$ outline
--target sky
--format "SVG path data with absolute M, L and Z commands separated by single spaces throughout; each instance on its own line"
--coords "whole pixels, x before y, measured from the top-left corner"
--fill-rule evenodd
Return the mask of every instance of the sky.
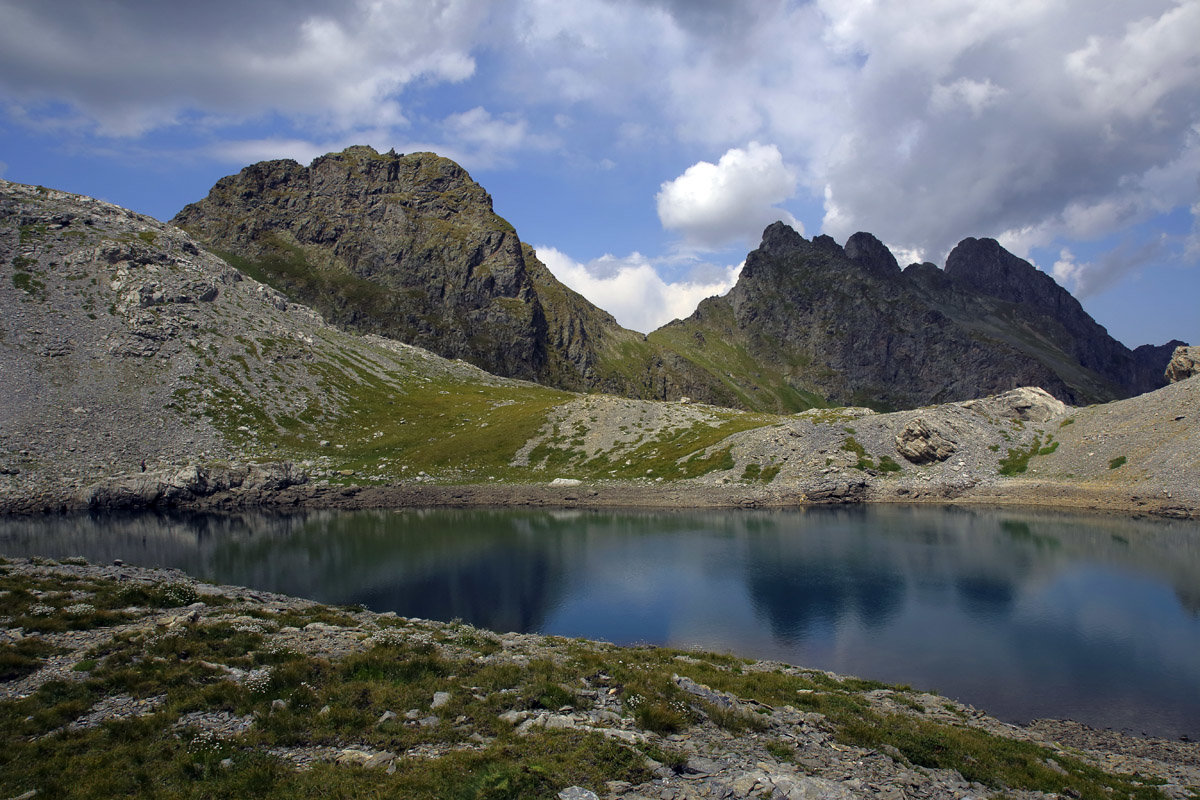
M 842 243 L 856 231 L 870 231 L 891 247 L 900 263 L 937 262 L 963 237 L 989 237 L 1056 277 L 1113 336 L 1130 346 L 1179 339 L 1200 344 L 1200 47 L 1200 0 L 469 0 L 0 0 L 0 177 L 100 197 L 166 221 L 220 178 L 260 159 L 294 158 L 301 163 L 357 143 L 400 153 L 431 150 L 461 163 L 558 278 L 639 332 L 688 315 L 702 298 L 728 291 L 766 224 L 781 219 L 809 238 L 826 232 Z

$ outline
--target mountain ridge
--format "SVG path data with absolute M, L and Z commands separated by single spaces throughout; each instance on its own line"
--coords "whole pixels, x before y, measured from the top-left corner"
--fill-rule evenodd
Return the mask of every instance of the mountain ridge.
M 604 391 L 642 399 L 690 398 L 719 405 L 776 412 L 847 403 L 887 409 L 969 398 L 1025 385 L 1040 385 L 1067 402 L 1101 402 L 1161 387 L 1169 345 L 1129 349 L 1111 338 L 1054 279 L 987 239 L 963 239 L 943 268 L 913 264 L 902 271 L 891 252 L 870 233 L 856 233 L 842 246 L 826 235 L 807 240 L 780 222 L 769 226 L 728 295 L 704 300 L 693 314 L 643 336 L 620 326 L 614 318 L 559 282 L 507 221 L 494 214 L 491 197 L 459 165 L 433 154 L 383 154 L 362 146 L 316 158 L 308 168 L 291 161 L 262 162 L 218 181 L 208 197 L 185 208 L 173 221 L 243 269 L 350 329 L 388 335 L 500 374 L 574 391 Z M 803 272 L 808 283 L 788 281 L 789 270 Z

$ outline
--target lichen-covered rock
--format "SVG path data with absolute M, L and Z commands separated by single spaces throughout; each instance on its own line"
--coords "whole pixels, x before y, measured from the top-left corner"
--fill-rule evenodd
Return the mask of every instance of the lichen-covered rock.
M 925 420 L 919 417 L 910 421 L 895 437 L 896 450 L 903 457 L 912 463 L 919 465 L 944 461 L 957 450 L 957 444 Z
M 1165 372 L 1166 379 L 1172 384 L 1200 374 L 1200 346 L 1180 346 L 1175 349 Z

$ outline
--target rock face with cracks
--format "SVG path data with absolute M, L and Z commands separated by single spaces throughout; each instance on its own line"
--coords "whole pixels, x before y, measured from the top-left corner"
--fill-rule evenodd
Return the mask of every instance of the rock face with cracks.
M 1165 372 L 1166 379 L 1172 384 L 1200 374 L 1200 347 L 1195 346 L 1191 347 L 1181 346 L 1175 349 Z

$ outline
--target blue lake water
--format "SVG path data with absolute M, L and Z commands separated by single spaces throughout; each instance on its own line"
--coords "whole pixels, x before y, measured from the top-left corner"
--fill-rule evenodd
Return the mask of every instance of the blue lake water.
M 1026 512 L 880 506 L 786 511 L 640 512 L 517 510 L 405 510 L 307 513 L 288 516 L 135 515 L 0 519 L 0 554 L 70 557 L 180 568 L 197 577 L 418 617 L 463 620 L 485 628 L 726 651 L 940 691 L 1012 722 L 1051 716 L 1160 736 L 1200 738 L 1200 523 Z

